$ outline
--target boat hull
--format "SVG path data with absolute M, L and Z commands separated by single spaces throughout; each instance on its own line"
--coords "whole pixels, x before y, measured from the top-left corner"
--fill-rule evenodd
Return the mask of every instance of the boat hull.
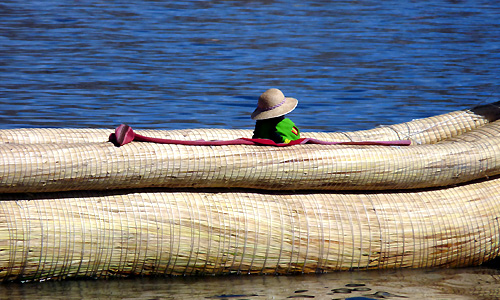
M 19 281 L 77 278 L 101 278 L 130 276 L 189 275 L 321 273 L 341 270 L 446 267 L 461 267 L 478 265 L 497 256 L 499 251 L 500 178 L 452 188 L 413 192 L 349 193 L 282 193 L 222 190 L 199 192 L 171 191 L 71 192 L 51 194 L 39 194 L 35 197 L 19 195 L 3 195 L 0 204 L 0 279 Z
M 495 121 L 467 133 L 433 144 L 405 146 L 313 145 L 299 145 L 281 148 L 275 147 L 240 145 L 220 146 L 195 146 L 133 142 L 117 148 L 112 143 L 10 144 L 0 145 L 0 193 L 27 193 L 84 190 L 97 190 L 156 187 L 175 188 L 246 188 L 272 190 L 383 190 L 428 188 L 449 186 L 500 174 L 500 121 Z
M 413 145 L 406 147 L 327 145 L 303 145 L 280 148 L 242 145 L 207 147 L 132 142 L 119 148 L 106 141 L 111 130 L 75 129 L 38 129 L 0 130 L 0 281 L 39 281 L 78 278 L 102 278 L 138 276 L 317 273 L 350 270 L 476 266 L 497 257 L 500 249 L 500 127 L 498 103 L 478 108 L 355 133 L 310 134 L 312 138 L 343 141 L 411 139 Z M 233 139 L 251 131 L 203 130 L 175 131 L 145 131 L 140 133 L 155 137 L 193 139 Z

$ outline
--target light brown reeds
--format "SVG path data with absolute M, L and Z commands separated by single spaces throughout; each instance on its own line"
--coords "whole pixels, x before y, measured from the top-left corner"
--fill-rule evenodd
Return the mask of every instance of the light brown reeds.
M 430 144 L 468 132 L 500 118 L 500 102 L 475 107 L 471 109 L 456 111 L 440 115 L 387 126 L 383 126 L 374 129 L 351 132 L 303 132 L 301 136 L 329 141 L 405 140 L 410 139 L 416 144 Z M 29 129 L 22 129 L 0 130 L 0 144 L 64 143 L 97 143 L 107 141 L 109 134 L 114 131 L 110 129 L 91 129 L 31 128 Z M 158 138 L 189 140 L 228 140 L 252 136 L 252 130 L 228 129 L 187 129 L 185 130 L 136 130 L 137 134 Z
M 133 143 L 117 148 L 106 142 L 110 130 L 39 129 L 0 131 L 0 198 L 0 281 L 21 281 L 75 278 L 103 278 L 133 275 L 179 275 L 247 273 L 252 274 L 283 274 L 325 272 L 336 270 L 474 266 L 499 255 L 500 177 L 455 187 L 438 188 L 500 173 L 500 127 L 498 103 L 483 107 L 366 131 L 309 136 L 325 140 L 388 140 L 411 139 L 415 145 L 408 147 L 303 145 L 286 148 L 243 146 L 205 147 Z M 188 130 L 184 131 L 137 131 L 142 135 L 179 139 L 231 139 L 251 134 L 252 131 Z M 160 186 L 165 187 L 233 187 L 228 189 L 181 190 L 177 189 L 102 190 Z M 283 191 L 241 190 L 234 187 L 278 189 Z M 390 191 L 385 189 L 412 189 L 431 186 L 435 189 Z M 40 192 L 86 189 L 86 191 L 51 193 Z M 323 191 L 326 189 L 362 190 L 358 192 Z
M 7 280 L 37 280 L 75 278 L 101 278 L 132 275 L 179 275 L 239 273 L 270 274 L 312 273 L 338 270 L 440 267 L 457 267 L 477 265 L 499 255 L 500 178 L 486 181 L 451 188 L 417 192 L 343 193 L 279 193 L 218 190 L 199 192 L 178 191 L 80 192 L 28 195 L 2 195 L 0 203 L 0 278 Z
M 207 188 L 250 188 L 274 190 L 369 190 L 410 189 L 446 186 L 500 174 L 500 121 L 496 121 L 452 140 L 432 144 L 404 147 L 325 145 L 302 145 L 283 148 L 241 145 L 206 147 L 175 145 L 163 145 L 148 143 L 132 143 L 118 148 L 109 143 L 67 144 L 18 144 L 0 145 L 0 192 L 6 193 L 63 191 L 68 190 L 96 190 L 153 187 L 179 188 L 184 187 Z

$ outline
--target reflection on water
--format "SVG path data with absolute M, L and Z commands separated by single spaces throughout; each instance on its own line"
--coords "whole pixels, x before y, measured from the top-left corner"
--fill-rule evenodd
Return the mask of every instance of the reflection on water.
M 376 299 L 493 299 L 500 298 L 500 271 L 483 268 L 471 268 L 459 270 L 400 270 L 343 272 L 319 275 L 287 276 L 241 276 L 207 277 L 146 278 L 100 281 L 74 281 L 0 285 L 0 298 L 5 299 L 149 299 L 284 299 L 290 298 L 301 299 L 343 299 L 351 297 L 365 297 Z

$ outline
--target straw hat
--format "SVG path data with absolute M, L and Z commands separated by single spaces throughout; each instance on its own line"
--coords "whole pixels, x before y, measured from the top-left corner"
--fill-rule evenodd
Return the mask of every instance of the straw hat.
M 266 91 L 259 97 L 258 102 L 258 106 L 252 114 L 251 117 L 254 120 L 260 120 L 273 118 L 281 116 L 286 114 L 294 110 L 298 103 L 298 100 L 294 98 L 286 97 L 284 95 L 280 90 L 275 88 L 271 88 Z

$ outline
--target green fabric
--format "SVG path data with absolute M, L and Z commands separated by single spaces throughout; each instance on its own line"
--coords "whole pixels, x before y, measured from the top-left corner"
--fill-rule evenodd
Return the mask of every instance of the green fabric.
M 270 139 L 277 143 L 288 143 L 291 141 L 296 140 L 300 138 L 300 131 L 291 120 L 283 117 L 276 118 L 257 121 L 256 126 L 254 132 L 253 138 Z
M 285 119 L 278 123 L 276 127 L 276 130 L 278 133 L 282 138 L 284 143 L 288 143 L 291 141 L 296 140 L 300 138 L 300 131 L 290 119 L 285 118 Z

